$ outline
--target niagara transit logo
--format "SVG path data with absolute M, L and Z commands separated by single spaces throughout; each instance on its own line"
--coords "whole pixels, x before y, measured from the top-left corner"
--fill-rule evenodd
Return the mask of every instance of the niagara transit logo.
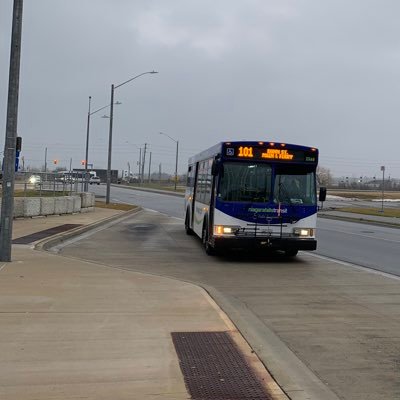
M 281 214 L 285 214 L 288 212 L 287 208 L 280 208 L 282 209 L 274 208 L 258 208 L 252 207 L 248 209 L 248 212 L 259 213 L 269 213 L 276 214 L 280 213 Z

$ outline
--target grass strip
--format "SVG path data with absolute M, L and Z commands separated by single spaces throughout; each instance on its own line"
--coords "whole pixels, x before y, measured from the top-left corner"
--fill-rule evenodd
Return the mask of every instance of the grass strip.
M 386 217 L 395 217 L 400 218 L 400 210 L 392 208 L 388 208 L 383 210 L 383 212 L 382 213 L 380 209 L 374 208 L 345 207 L 341 208 L 338 208 L 337 211 L 367 215 L 381 216 Z
M 118 203 L 111 203 L 107 204 L 104 202 L 100 201 L 96 201 L 95 203 L 95 207 L 99 208 L 110 209 L 125 211 L 129 211 L 138 208 L 138 206 L 130 204 Z

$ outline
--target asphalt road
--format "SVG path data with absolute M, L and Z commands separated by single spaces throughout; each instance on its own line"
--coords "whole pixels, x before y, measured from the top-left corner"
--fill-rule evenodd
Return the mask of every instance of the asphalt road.
M 385 227 L 367 224 L 319 218 L 317 224 L 318 247 L 316 253 L 324 256 L 370 268 L 400 276 L 400 230 L 396 228 Z
M 117 186 L 112 186 L 111 191 L 110 200 L 113 202 L 118 202 L 138 205 L 144 208 L 155 210 L 170 216 L 180 218 L 184 218 L 184 202 L 183 197 L 179 197 L 137 190 L 133 190 L 129 188 L 125 188 Z M 89 190 L 97 194 L 96 195 L 105 196 L 106 192 L 106 185 L 99 185 L 101 186 L 90 187 Z
M 317 225 L 318 248 L 315 253 L 326 257 L 375 269 L 400 276 L 400 229 L 381 227 L 351 222 L 319 218 Z M 166 195 L 122 188 L 117 186 L 112 186 L 111 200 L 139 205 L 145 208 L 155 210 L 173 217 L 183 218 L 184 208 L 183 198 Z M 105 195 L 105 186 L 89 188 L 96 193 L 101 195 Z M 337 200 L 325 202 L 326 207 L 335 205 Z

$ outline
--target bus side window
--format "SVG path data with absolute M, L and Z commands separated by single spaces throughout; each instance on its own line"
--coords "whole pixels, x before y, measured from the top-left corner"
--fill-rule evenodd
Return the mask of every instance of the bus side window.
M 206 166 L 205 173 L 205 181 L 204 179 L 205 186 L 204 203 L 209 204 L 211 200 L 211 196 L 212 176 L 212 165 L 213 161 L 214 160 L 210 159 L 206 162 L 205 168 Z

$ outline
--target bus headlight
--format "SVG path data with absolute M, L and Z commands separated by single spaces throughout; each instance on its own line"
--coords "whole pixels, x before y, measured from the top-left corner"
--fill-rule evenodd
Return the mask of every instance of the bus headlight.
M 232 235 L 236 233 L 239 228 L 238 226 L 231 226 L 219 225 L 215 225 L 214 228 L 214 235 Z
M 294 228 L 293 232 L 295 236 L 306 237 L 313 237 L 314 235 L 314 229 L 310 228 Z

